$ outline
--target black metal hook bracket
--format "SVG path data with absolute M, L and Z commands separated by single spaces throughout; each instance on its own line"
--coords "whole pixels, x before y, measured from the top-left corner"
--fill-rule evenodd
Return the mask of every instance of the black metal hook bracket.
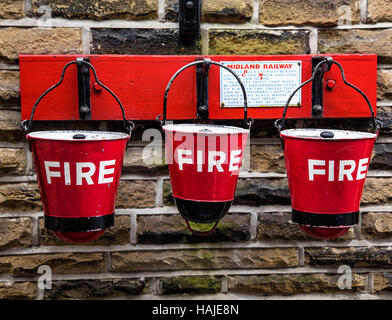
M 331 69 L 332 65 L 332 61 L 333 61 L 331 57 L 319 57 L 317 56 L 312 58 L 312 72 L 314 72 L 314 78 L 312 84 L 312 118 L 323 118 L 323 104 L 324 82 L 324 77 L 325 73 Z M 324 62 L 321 67 L 317 68 L 320 62 Z
M 53 85 L 40 95 L 36 101 L 32 109 L 29 120 L 25 120 L 21 122 L 21 127 L 25 135 L 32 129 L 33 121 L 35 112 L 41 100 L 50 92 L 62 84 L 66 71 L 71 65 L 75 64 L 77 68 L 83 65 L 89 69 L 91 69 L 93 75 L 96 83 L 108 92 L 117 102 L 121 110 L 122 115 L 123 119 L 124 132 L 130 135 L 135 126 L 133 122 L 126 119 L 125 111 L 123 106 L 121 102 L 117 96 L 105 85 L 99 81 L 95 68 L 88 62 L 83 60 L 83 58 L 76 58 L 78 59 L 69 62 L 64 66 L 61 74 L 60 79 L 57 83 Z M 81 100 L 79 95 L 79 101 Z M 83 70 L 80 72 L 83 73 Z M 86 89 L 86 87 L 83 88 Z
M 178 14 L 179 28 L 179 34 L 182 39 L 192 40 L 196 38 L 200 33 L 200 27 L 201 5 L 201 0 L 179 0 L 179 10 Z
M 77 72 L 78 86 L 79 110 L 79 120 L 91 120 L 91 99 L 90 92 L 91 94 L 90 83 L 90 68 L 83 62 L 89 62 L 89 58 L 80 58 L 82 57 L 76 59 Z
M 200 60 L 204 60 L 205 62 L 204 64 L 200 64 L 196 65 L 196 73 L 197 95 L 197 117 L 200 119 L 208 119 L 209 115 L 208 96 L 208 84 L 209 72 L 211 64 L 211 60 L 207 58 L 205 59 L 201 58 L 197 58 L 196 61 Z
M 200 78 L 201 86 L 204 90 L 202 93 L 198 92 L 196 96 L 202 95 L 202 99 L 198 100 L 198 106 L 200 101 L 200 106 L 207 106 L 207 108 L 201 108 L 207 111 L 208 115 L 208 72 L 211 66 L 211 65 L 215 65 L 226 70 L 232 74 L 235 78 L 240 86 L 242 91 L 244 102 L 244 124 L 249 130 L 254 122 L 254 118 L 248 117 L 248 108 L 247 95 L 244 84 L 240 78 L 232 69 L 221 63 L 213 61 L 208 58 L 200 58 L 184 66 L 177 71 L 172 77 L 169 81 L 165 90 L 163 104 L 163 114 L 159 114 L 155 119 L 160 123 L 161 127 L 165 125 L 167 117 L 167 104 L 168 94 L 171 87 L 174 81 L 180 73 L 189 68 L 193 66 L 206 65 L 206 66 L 200 74 L 199 76 Z M 197 73 L 195 77 L 198 77 Z
M 374 132 L 377 136 L 380 125 L 380 121 L 375 117 L 374 110 L 369 99 L 364 92 L 352 84 L 347 81 L 343 67 L 339 62 L 335 61 L 330 57 L 327 57 L 327 59 L 323 59 L 318 62 L 312 73 L 312 77 L 304 82 L 293 91 L 290 96 L 286 102 L 282 117 L 282 118 L 275 121 L 274 125 L 280 136 L 280 133 L 284 128 L 286 117 L 287 110 L 291 100 L 298 91 L 303 87 L 309 83 L 313 82 L 319 69 L 330 70 L 333 64 L 339 68 L 341 75 L 344 84 L 350 87 L 359 93 L 363 97 L 367 104 L 369 108 L 371 118 L 373 126 Z M 284 141 L 281 137 L 282 148 L 284 149 Z M 327 67 L 324 66 L 326 63 Z

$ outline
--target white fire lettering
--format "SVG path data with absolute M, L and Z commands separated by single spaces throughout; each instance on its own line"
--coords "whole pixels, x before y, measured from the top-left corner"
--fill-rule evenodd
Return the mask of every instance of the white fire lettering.
M 115 160 L 110 160 L 108 161 L 101 161 L 100 164 L 99 169 L 99 173 L 98 184 L 111 183 L 113 182 L 113 176 L 105 178 L 105 175 L 114 174 L 114 167 L 112 168 L 106 169 L 106 166 L 111 166 L 115 165 Z
M 76 165 L 76 178 L 77 180 L 76 185 L 82 185 L 83 178 L 84 179 L 85 179 L 88 185 L 91 185 L 95 183 L 91 180 L 91 176 L 95 173 L 95 166 L 93 163 L 89 162 L 77 162 Z M 88 168 L 88 171 L 83 171 L 84 168 Z
M 355 176 L 355 180 L 360 180 L 365 179 L 369 158 L 363 158 L 358 161 L 358 166 L 356 166 L 356 161 L 352 160 L 340 160 L 338 164 L 338 181 L 353 181 Z M 314 181 L 316 175 L 322 176 L 327 174 L 326 169 L 326 160 L 318 160 L 308 159 L 308 165 L 309 181 Z M 335 181 L 335 160 L 328 160 L 328 181 Z M 357 167 L 357 172 L 356 176 L 353 174 Z
M 358 165 L 357 177 L 355 178 L 358 180 L 365 179 L 366 175 L 367 166 L 369 159 L 370 158 L 363 158 L 365 159 L 360 159 Z
M 51 184 L 51 178 L 54 177 L 61 177 L 61 173 L 58 171 L 51 171 L 50 168 L 59 168 L 60 166 L 60 162 L 52 161 L 46 161 L 44 162 L 46 174 L 48 184 Z
M 222 163 L 224 163 L 226 159 L 226 155 L 224 152 L 220 151 L 209 151 L 208 156 L 208 172 L 213 172 L 213 168 L 214 166 L 216 167 L 218 172 L 223 172 Z M 216 158 L 219 157 L 219 159 Z
M 91 162 L 77 162 L 73 164 L 75 167 L 76 176 L 75 180 L 72 180 L 71 177 L 70 162 L 64 162 L 62 166 L 63 170 L 61 170 L 61 163 L 58 161 L 44 161 L 45 170 L 47 183 L 52 185 L 52 178 L 62 178 L 62 171 L 64 175 L 64 185 L 71 185 L 72 181 L 75 181 L 76 181 L 76 185 L 83 185 L 83 180 L 85 180 L 88 185 L 94 185 L 93 178 L 96 172 L 96 165 Z M 112 183 L 114 179 L 115 168 L 106 168 L 115 165 L 116 160 L 109 160 L 107 161 L 99 161 L 99 167 L 98 180 L 97 184 L 101 184 Z M 60 170 L 52 170 L 57 167 Z
M 349 181 L 353 181 L 353 179 L 352 174 L 355 169 L 356 165 L 355 161 L 351 160 L 341 160 L 339 164 L 339 181 L 344 181 L 344 176 L 346 176 L 348 180 Z M 348 167 L 348 168 L 345 167 L 349 166 Z
M 224 172 L 223 164 L 227 163 L 227 154 L 222 151 L 208 151 L 208 160 L 207 171 L 212 173 L 215 167 L 218 172 Z M 177 161 L 180 171 L 184 171 L 184 165 L 187 164 L 193 165 L 194 161 L 192 155 L 192 150 L 177 149 Z M 241 156 L 242 150 L 234 150 L 230 152 L 229 163 L 229 171 L 234 171 L 239 170 L 239 165 L 241 161 Z M 204 154 L 202 150 L 197 150 L 196 156 L 197 172 L 202 172 L 204 163 Z
M 69 185 L 71 184 L 70 171 L 69 162 L 64 162 L 64 175 L 65 185 Z
M 317 165 L 320 166 L 326 165 L 324 160 L 310 160 L 309 158 L 308 162 L 309 174 L 309 179 L 310 181 L 314 181 L 314 175 L 325 175 L 325 170 L 323 169 L 318 169 L 318 170 L 313 167 Z
M 241 161 L 241 156 L 240 156 L 242 152 L 241 150 L 235 150 L 231 152 L 230 156 L 229 171 L 234 171 L 239 170 L 239 165 Z
M 183 170 L 183 165 L 186 164 L 193 164 L 193 162 L 192 158 L 187 158 L 183 156 L 188 156 L 192 155 L 192 151 L 191 150 L 177 149 L 178 159 L 179 169 L 182 170 Z

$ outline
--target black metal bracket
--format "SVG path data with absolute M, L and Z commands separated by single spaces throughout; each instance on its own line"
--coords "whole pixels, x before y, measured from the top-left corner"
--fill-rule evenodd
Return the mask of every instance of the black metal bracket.
M 254 121 L 252 117 L 248 117 L 248 107 L 247 96 L 244 84 L 240 78 L 232 69 L 221 63 L 213 61 L 208 58 L 200 58 L 184 66 L 177 71 L 172 77 L 169 81 L 167 86 L 165 90 L 163 102 L 163 113 L 158 115 L 155 119 L 161 124 L 162 128 L 165 125 L 167 117 L 167 102 L 169 91 L 175 79 L 185 70 L 193 66 L 202 65 L 206 65 L 206 67 L 203 71 L 200 71 L 200 82 L 203 89 L 203 93 L 198 93 L 198 96 L 202 95 L 204 99 L 200 99 L 200 105 L 207 106 L 207 108 L 202 108 L 208 112 L 208 82 L 204 82 L 208 79 L 208 71 L 211 65 L 215 65 L 226 70 L 234 76 L 241 88 L 243 94 L 244 102 L 244 123 L 246 127 L 250 130 L 251 127 Z
M 90 87 L 90 68 L 82 61 L 89 62 L 89 59 L 83 58 L 77 58 L 76 66 L 77 66 L 78 89 L 79 105 L 79 120 L 91 120 L 91 110 Z
M 179 34 L 181 38 L 192 39 L 196 38 L 200 33 L 200 27 L 201 5 L 201 0 L 179 0 L 179 10 L 178 14 L 179 28 Z
M 312 74 L 319 63 L 323 61 L 327 61 L 327 63 L 324 63 L 321 68 L 318 69 L 315 74 L 314 79 L 312 83 L 312 118 L 323 118 L 323 104 L 324 82 L 324 74 L 331 69 L 332 63 L 332 58 L 320 56 L 312 57 Z
M 196 58 L 196 61 L 200 60 L 204 60 L 205 62 L 204 64 L 200 64 L 196 65 L 196 73 L 197 95 L 197 117 L 201 119 L 208 119 L 209 115 L 208 96 L 208 84 L 209 72 L 211 64 L 211 60 L 207 58 Z
M 63 69 L 61 74 L 60 79 L 57 83 L 53 85 L 41 94 L 34 104 L 30 116 L 30 120 L 23 120 L 21 123 L 21 127 L 25 135 L 29 133 L 32 128 L 34 116 L 36 109 L 43 98 L 50 92 L 62 84 L 65 74 L 66 70 L 72 65 L 76 64 L 78 71 L 80 67 L 80 76 L 87 77 L 87 72 L 81 68 L 81 65 L 85 65 L 89 69 L 91 69 L 93 75 L 96 83 L 105 90 L 116 100 L 120 107 L 122 113 L 124 130 L 126 134 L 130 135 L 135 126 L 133 122 L 126 119 L 125 111 L 123 106 L 121 102 L 117 96 L 105 85 L 99 81 L 95 68 L 87 60 L 83 60 L 83 58 L 76 58 L 78 59 L 69 62 L 65 65 Z M 88 98 L 90 94 L 89 84 L 90 82 L 88 77 L 88 81 L 79 81 L 79 91 L 84 85 L 85 90 L 81 93 L 88 91 Z M 80 106 L 87 106 L 90 111 L 90 98 L 89 97 L 87 101 L 82 100 L 84 104 L 80 104 Z M 86 115 L 91 119 L 91 114 L 90 112 Z M 79 101 L 81 101 L 80 96 L 79 94 Z

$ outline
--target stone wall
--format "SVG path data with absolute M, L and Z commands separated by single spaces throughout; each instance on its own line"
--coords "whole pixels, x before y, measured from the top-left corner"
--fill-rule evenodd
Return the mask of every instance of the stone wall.
M 392 298 L 392 138 L 390 134 L 392 99 L 392 3 L 388 0 L 203 0 L 201 38 L 193 44 L 183 44 L 178 40 L 177 0 L 3 0 L 0 4 L 0 298 L 51 299 L 135 297 L 144 298 L 188 297 L 237 298 L 245 297 L 266 298 L 285 296 L 315 298 Z M 201 237 L 190 234 L 173 204 L 167 168 L 161 161 L 145 165 L 141 159 L 144 142 L 140 140 L 144 128 L 140 123 L 128 148 L 118 196 L 115 226 L 100 239 L 88 245 L 70 245 L 59 241 L 43 227 L 43 213 L 30 151 L 19 128 L 20 107 L 18 54 L 22 53 L 47 54 L 85 53 L 112 54 L 307 54 L 336 53 L 378 53 L 378 115 L 382 120 L 383 128 L 377 141 L 362 200 L 361 223 L 340 239 L 331 241 L 317 241 L 306 236 L 290 220 L 290 201 L 282 151 L 271 121 L 257 121 L 252 131 L 249 170 L 241 173 L 233 207 L 212 236 Z M 37 285 L 38 269 L 42 265 L 49 265 L 53 272 L 53 289 L 40 290 Z M 340 265 L 352 267 L 353 277 L 351 289 L 339 290 Z M 366 127 L 363 121 L 339 123 L 353 129 Z M 103 123 L 93 123 L 88 127 L 96 129 L 106 127 Z M 304 124 L 297 120 L 293 125 Z M 50 14 L 52 19 L 44 19 Z

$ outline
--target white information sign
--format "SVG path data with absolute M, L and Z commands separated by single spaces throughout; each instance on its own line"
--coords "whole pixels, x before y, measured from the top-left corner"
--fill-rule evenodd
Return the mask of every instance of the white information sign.
M 232 69 L 241 79 L 246 89 L 249 107 L 284 107 L 286 102 L 290 95 L 301 83 L 301 61 L 221 61 L 221 63 Z M 221 107 L 243 107 L 243 96 L 242 91 L 237 81 L 232 74 L 221 67 L 220 76 L 220 103 Z M 301 106 L 301 90 L 299 90 L 290 102 L 290 106 Z

